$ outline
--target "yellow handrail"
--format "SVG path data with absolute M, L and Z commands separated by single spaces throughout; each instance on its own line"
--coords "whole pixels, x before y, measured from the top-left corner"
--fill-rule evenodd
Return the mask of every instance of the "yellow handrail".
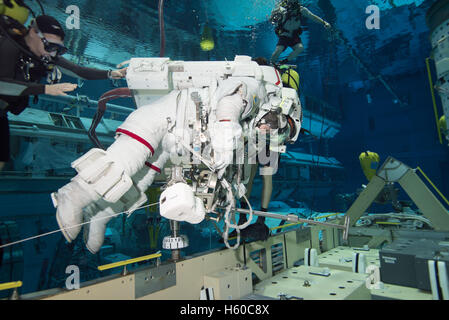
M 342 214 L 345 214 L 343 213 L 335 213 L 331 214 L 324 216 L 315 217 L 314 219 L 319 219 L 326 218 Z
M 423 171 L 420 167 L 417 167 L 417 171 L 418 169 L 426 179 L 433 187 L 439 195 L 443 198 L 445 202 L 449 205 L 449 201 L 446 198 L 435 185 L 428 177 Z
M 400 225 L 400 223 L 398 222 L 386 222 L 384 222 L 380 221 L 376 222 L 376 224 L 389 225 Z
M 20 281 L 16 281 L 18 282 L 12 282 L 1 284 L 0 285 L 0 291 L 6 290 L 13 289 L 17 288 L 22 287 L 23 283 Z
M 153 259 L 160 257 L 161 257 L 162 253 L 157 253 L 155 254 L 149 255 L 137 258 L 130 259 L 118 262 L 100 266 L 99 265 L 98 270 L 102 271 L 110 269 L 128 265 L 134 263 L 140 262 Z
M 438 132 L 438 136 L 439 138 L 440 144 L 443 144 L 441 132 L 439 124 L 439 119 L 437 107 L 436 102 L 434 89 L 433 82 L 431 74 L 430 66 L 429 62 L 430 58 L 426 58 L 426 63 L 429 81 L 430 88 L 432 99 L 435 116 L 436 120 L 436 124 Z
M 300 223 L 295 223 L 284 225 L 271 228 L 270 229 L 271 231 L 279 229 L 281 229 L 297 225 L 302 224 L 302 222 L 298 222 Z

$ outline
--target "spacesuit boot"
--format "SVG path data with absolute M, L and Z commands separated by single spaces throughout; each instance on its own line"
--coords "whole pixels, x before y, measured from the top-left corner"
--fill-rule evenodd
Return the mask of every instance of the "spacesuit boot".
M 126 195 L 126 200 L 134 202 L 140 198 L 140 193 L 133 184 L 130 175 L 138 171 L 139 165 L 143 166 L 144 160 L 140 160 L 142 164 L 137 163 L 136 159 L 139 159 L 139 145 L 132 145 L 133 140 L 129 140 L 128 137 L 121 137 L 107 150 L 93 149 L 72 163 L 72 167 L 79 173 L 72 181 L 52 195 L 53 204 L 57 209 L 56 219 L 68 243 L 76 239 L 81 229 L 79 225 L 83 220 L 83 209 L 87 206 L 100 200 L 101 199 L 110 203 L 115 203 Z M 135 156 L 135 160 L 131 157 Z
M 90 203 L 99 199 L 99 195 L 92 191 L 89 187 L 83 180 L 76 176 L 71 182 L 61 188 L 55 193 L 51 195 L 54 206 L 57 208 L 56 219 L 58 224 L 61 229 L 64 236 L 69 243 L 75 239 L 81 230 L 81 223 L 83 223 L 83 208 Z M 72 201 L 73 195 L 77 195 L 77 201 Z
M 103 244 L 105 236 L 106 227 L 109 221 L 125 210 L 125 206 L 121 203 L 113 204 L 108 204 L 104 202 L 102 203 L 94 203 L 89 206 L 84 210 L 87 218 L 88 216 L 90 219 L 90 223 L 85 227 L 84 232 L 84 240 L 87 248 L 92 254 L 96 254 L 101 248 Z M 103 207 L 103 209 L 99 208 Z

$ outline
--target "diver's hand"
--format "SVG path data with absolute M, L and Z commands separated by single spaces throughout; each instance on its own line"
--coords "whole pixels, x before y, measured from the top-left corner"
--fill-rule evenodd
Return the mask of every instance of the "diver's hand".
M 127 68 L 122 68 L 124 69 L 120 69 L 112 71 L 111 72 L 111 78 L 114 79 L 121 79 L 125 77 L 126 77 L 127 72 Z
M 77 84 L 67 83 L 59 83 L 61 84 L 46 85 L 45 88 L 45 94 L 55 96 L 65 96 L 68 94 L 65 92 L 70 92 L 76 89 L 77 88 Z

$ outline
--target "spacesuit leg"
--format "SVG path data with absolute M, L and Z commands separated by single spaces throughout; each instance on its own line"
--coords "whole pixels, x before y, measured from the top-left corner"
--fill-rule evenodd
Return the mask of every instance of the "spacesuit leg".
M 286 47 L 284 46 L 276 46 L 276 48 L 273 54 L 272 55 L 271 60 L 270 60 L 272 64 L 275 64 L 277 61 L 280 55 L 285 51 Z
M 56 218 L 59 226 L 62 230 L 62 232 L 66 240 L 70 242 L 75 239 L 81 229 L 80 225 L 83 221 L 82 208 L 93 201 L 99 200 L 100 197 L 94 192 L 93 193 L 85 182 L 77 177 L 73 178 L 71 182 L 59 189 L 58 192 L 51 195 L 54 206 L 57 208 Z M 76 202 L 72 201 L 72 195 L 76 195 L 77 200 Z M 83 188 L 87 186 L 87 188 Z
M 293 50 L 287 58 L 288 62 L 292 62 L 294 60 L 304 51 L 304 47 L 302 43 L 298 43 L 292 48 Z
M 83 208 L 101 199 L 109 203 L 117 203 L 126 193 L 127 197 L 133 196 L 129 201 L 135 204 L 139 199 L 140 193 L 134 185 L 131 177 L 145 166 L 145 162 L 152 154 L 168 131 L 167 118 L 171 117 L 175 120 L 177 92 L 175 92 L 153 104 L 142 107 L 132 113 L 117 130 L 118 138 L 107 150 L 93 149 L 71 164 L 79 173 L 70 183 L 52 194 L 53 205 L 57 208 L 56 218 L 65 238 L 70 242 L 74 240 L 80 232 L 83 219 Z
M 134 184 L 140 192 L 141 196 L 137 202 L 132 203 L 126 202 L 127 194 L 124 195 L 122 200 L 112 204 L 102 200 L 94 203 L 85 209 L 85 212 L 87 216 L 91 217 L 91 221 L 88 226 L 85 227 L 84 239 L 87 248 L 92 254 L 96 254 L 100 249 L 104 241 L 105 232 L 107 223 L 118 214 L 131 209 L 130 204 L 135 209 L 147 202 L 147 198 L 144 193 L 153 182 L 156 175 L 160 174 L 162 169 L 169 157 L 169 155 L 166 151 L 161 154 L 156 154 L 152 159 L 157 160 L 154 162 L 147 162 L 144 168 L 143 168 L 132 177 Z
M 143 166 L 145 160 L 149 154 L 137 141 L 127 136 L 120 136 L 108 150 L 92 149 L 85 155 L 71 164 L 79 174 L 70 182 L 52 195 L 52 199 L 57 211 L 56 215 L 57 221 L 66 239 L 70 242 L 76 238 L 81 229 L 79 225 L 83 220 L 83 216 L 82 212 L 83 208 L 94 202 L 103 199 L 108 202 L 114 203 L 118 200 L 134 186 L 130 176 Z

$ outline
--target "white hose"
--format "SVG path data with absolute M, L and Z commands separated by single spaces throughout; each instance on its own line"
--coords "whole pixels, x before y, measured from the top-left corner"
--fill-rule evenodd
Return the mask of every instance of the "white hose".
M 0 249 L 1 249 L 15 245 L 21 243 L 36 239 L 66 230 L 67 230 L 81 226 L 87 225 L 93 222 L 109 219 L 112 217 L 115 217 L 123 214 L 127 214 L 128 212 L 129 211 L 125 211 L 118 213 L 99 218 L 95 218 L 83 223 L 64 228 L 41 234 L 21 240 L 9 243 L 2 245 L 0 245 Z M 136 210 L 142 209 L 158 205 L 160 203 L 159 202 L 147 205 L 136 208 Z
M 228 191 L 227 195 L 227 199 L 229 203 L 227 207 L 226 206 L 225 219 L 225 228 L 223 234 L 224 243 L 228 249 L 234 249 L 234 250 L 238 248 L 240 244 L 240 230 L 237 225 L 235 229 L 237 233 L 237 240 L 236 244 L 232 247 L 229 245 L 228 241 L 229 229 L 234 226 L 230 221 L 230 214 L 232 210 L 233 207 L 235 207 L 235 203 L 234 198 L 230 184 L 224 179 L 221 182 L 222 186 Z
M 253 210 L 246 196 L 244 194 L 243 196 L 248 205 L 250 213 L 249 214 L 250 216 L 246 223 L 242 224 L 243 225 L 232 224 L 230 220 L 230 213 L 233 207 L 234 209 L 235 205 L 234 197 L 232 193 L 232 189 L 229 183 L 224 179 L 223 179 L 221 183 L 224 188 L 228 190 L 228 198 L 229 204 L 226 209 L 225 216 L 225 228 L 223 238 L 224 238 L 224 242 L 227 248 L 232 249 L 237 249 L 240 244 L 240 232 L 251 224 L 253 216 Z M 234 228 L 237 233 L 237 242 L 235 246 L 231 247 L 228 242 L 228 233 L 230 228 Z
M 250 212 L 249 215 L 249 219 L 248 217 L 247 222 L 240 226 L 240 229 L 245 229 L 251 222 L 253 218 L 253 211 L 252 206 L 251 206 L 249 201 L 245 195 L 243 195 L 243 197 L 245 200 L 248 206 Z

